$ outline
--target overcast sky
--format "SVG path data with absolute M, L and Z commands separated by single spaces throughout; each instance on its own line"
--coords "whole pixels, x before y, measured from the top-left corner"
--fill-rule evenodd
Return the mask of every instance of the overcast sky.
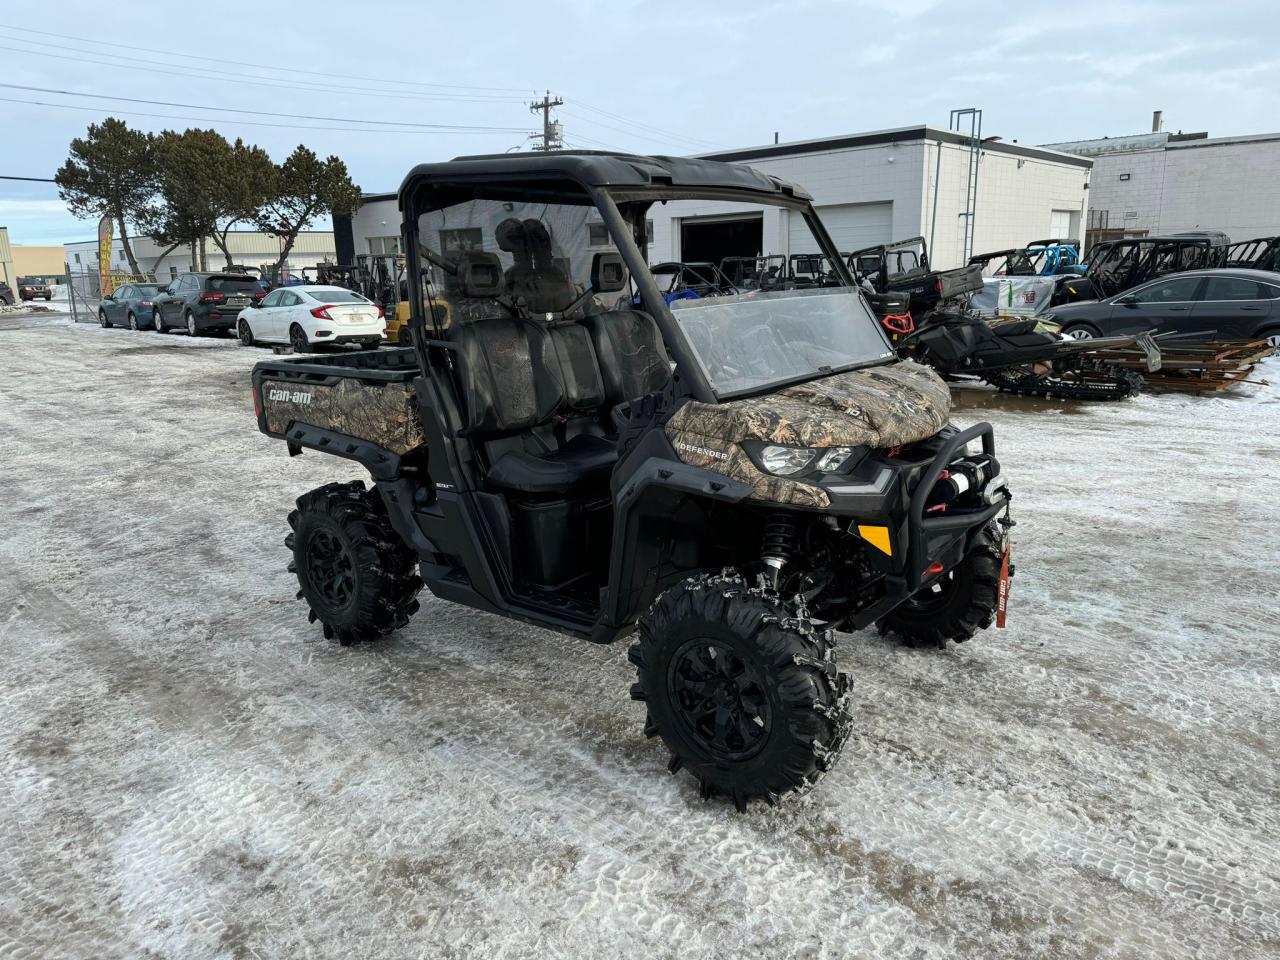
M 57 3 L 6 0 L 0 13 L 0 83 L 189 105 L 164 106 L 0 87 L 0 175 L 51 177 L 87 124 L 113 114 L 142 129 L 209 127 L 256 142 L 281 161 L 298 142 L 342 157 L 366 192 L 392 191 L 414 163 L 517 147 L 539 125 L 526 103 L 547 88 L 567 102 L 558 112 L 569 145 L 659 153 L 686 153 L 771 142 L 777 130 L 784 142 L 922 123 L 945 127 L 951 108 L 977 106 L 984 110 L 984 134 L 1039 143 L 1146 132 L 1154 109 L 1164 109 L 1167 130 L 1206 130 L 1213 136 L 1274 132 L 1280 125 L 1280 6 L 1275 0 L 1208 2 L 943 3 L 930 0 L 742 0 L 721 2 L 650 0 L 439 3 L 314 1 L 221 14 L 206 3 L 198 19 L 178 14 L 186 4 L 129 0 Z M 94 237 L 94 226 L 67 215 L 53 185 L 0 180 L 0 219 L 14 243 L 53 244 Z M 470 132 L 351 123 L 351 119 L 495 128 Z

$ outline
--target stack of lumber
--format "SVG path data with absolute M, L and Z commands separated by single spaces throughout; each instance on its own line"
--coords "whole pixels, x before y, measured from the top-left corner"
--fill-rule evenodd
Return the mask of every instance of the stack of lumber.
M 1099 350 L 1089 355 L 1101 361 L 1130 368 L 1142 373 L 1147 389 L 1192 392 L 1222 391 L 1242 383 L 1266 383 L 1251 376 L 1259 362 L 1276 353 L 1280 348 L 1270 345 L 1264 340 L 1251 341 L 1231 340 L 1160 340 L 1161 361 L 1159 371 L 1148 371 L 1146 354 L 1137 346 Z

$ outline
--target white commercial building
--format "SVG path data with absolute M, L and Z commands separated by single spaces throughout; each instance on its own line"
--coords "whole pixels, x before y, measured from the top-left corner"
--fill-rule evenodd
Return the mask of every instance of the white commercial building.
M 1234 137 L 1209 138 L 1206 133 L 1156 133 L 1053 144 L 1049 148 L 1091 158 L 1095 163 L 1090 189 L 1089 240 L 1112 237 L 1154 235 L 1205 229 L 1222 230 L 1235 241 L 1280 234 L 1280 133 Z
M 182 245 L 162 257 L 168 247 L 145 237 L 130 237 L 130 243 L 141 271 L 166 282 L 179 273 L 204 269 L 216 271 L 225 266 L 225 258 L 220 248 L 210 239 L 202 244 L 203 250 Z M 237 266 L 259 267 L 276 263 L 280 252 L 280 238 L 262 232 L 233 230 L 227 234 L 227 244 Z M 322 262 L 337 262 L 333 231 L 303 231 L 299 235 L 287 259 L 287 264 L 293 274 Z M 64 243 L 68 266 L 73 275 L 96 275 L 98 271 L 98 240 Z M 130 267 L 119 238 L 113 241 L 111 264 L 113 271 L 129 275 Z
M 704 154 L 703 158 L 746 163 L 808 189 L 826 227 L 842 252 L 921 235 L 930 240 L 931 260 L 940 267 L 958 266 L 963 258 L 966 216 L 974 216 L 973 252 L 1010 247 L 1051 236 L 1079 236 L 1086 216 L 1087 183 L 1092 160 L 1055 151 L 987 138 L 980 148 L 975 200 L 969 205 L 970 148 L 964 134 L 921 126 Z M 811 253 L 816 250 L 801 217 L 776 208 L 721 202 L 676 202 L 651 207 L 650 263 L 672 260 L 701 261 L 739 255 Z M 395 194 L 369 195 L 352 219 L 352 240 L 355 254 L 398 252 L 400 223 Z
M 966 219 L 973 217 L 973 252 L 1010 247 L 1051 236 L 1078 236 L 1086 214 L 1086 189 L 1091 163 L 1088 159 L 991 138 L 984 140 L 979 151 L 975 197 L 969 187 L 971 148 L 964 134 L 921 126 L 704 154 L 704 158 L 746 163 L 779 178 L 797 183 L 813 194 L 815 208 L 839 250 L 846 251 L 921 235 L 928 240 L 932 263 L 945 268 L 963 263 Z M 713 239 L 716 232 L 725 237 L 736 219 L 747 242 L 729 255 L 810 253 L 816 249 L 800 216 L 784 211 L 711 203 L 682 206 L 677 215 L 656 206 L 651 212 L 654 222 L 653 260 L 718 260 L 723 254 Z M 759 227 L 746 226 L 754 218 Z

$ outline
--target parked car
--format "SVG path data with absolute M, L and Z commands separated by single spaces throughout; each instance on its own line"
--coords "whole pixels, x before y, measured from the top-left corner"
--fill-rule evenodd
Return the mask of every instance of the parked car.
M 153 307 L 160 288 L 157 284 L 123 284 L 110 295 L 103 297 L 98 307 L 98 318 L 101 326 L 106 327 L 120 325 L 135 330 L 151 328 L 153 321 Z
M 21 300 L 26 301 L 31 301 L 40 298 L 50 302 L 52 298 L 52 293 L 50 289 L 46 284 L 33 282 L 27 283 L 19 282 L 18 293 Z
M 1185 272 L 1155 280 L 1103 300 L 1065 305 L 1044 316 L 1060 324 L 1065 334 L 1079 340 L 1147 331 L 1189 333 L 1205 332 L 1215 339 L 1265 339 L 1280 346 L 1280 273 L 1245 269 L 1210 269 Z
M 171 328 L 182 327 L 192 337 L 208 331 L 230 331 L 234 329 L 238 312 L 265 295 L 257 280 L 243 274 L 213 273 L 188 273 L 178 275 L 155 298 L 152 309 L 153 328 L 162 333 Z
M 0 281 L 0 305 L 13 305 L 15 298 L 14 293 L 11 287 L 5 281 Z
M 289 343 L 297 352 L 306 352 L 317 344 L 358 343 L 370 348 L 379 345 L 385 333 L 386 325 L 383 308 L 359 294 L 338 286 L 315 285 L 277 288 L 239 313 L 236 330 L 242 343 L 249 347 L 258 343 Z

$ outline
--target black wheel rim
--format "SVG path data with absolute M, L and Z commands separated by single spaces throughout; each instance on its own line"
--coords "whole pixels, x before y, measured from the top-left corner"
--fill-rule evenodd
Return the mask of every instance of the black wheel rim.
M 683 721 L 687 735 L 704 750 L 719 759 L 739 761 L 756 754 L 767 743 L 771 722 L 771 710 L 765 685 L 754 665 L 720 642 L 707 638 L 695 638 L 683 644 L 672 659 L 668 681 L 673 708 Z
M 341 610 L 351 602 L 355 592 L 355 567 L 348 549 L 341 539 L 326 530 L 316 530 L 307 543 L 306 566 L 308 581 L 320 600 L 333 611 Z
M 239 330 L 241 342 L 245 345 L 251 345 L 252 338 L 250 333 L 250 329 L 246 321 L 241 321 Z
M 903 606 L 915 614 L 932 614 L 946 605 L 949 601 L 956 587 L 955 575 L 953 570 L 947 572 L 932 583 L 920 590 L 905 601 Z
M 308 345 L 305 334 L 300 330 L 295 328 L 291 336 L 293 349 L 298 352 L 306 352 Z

